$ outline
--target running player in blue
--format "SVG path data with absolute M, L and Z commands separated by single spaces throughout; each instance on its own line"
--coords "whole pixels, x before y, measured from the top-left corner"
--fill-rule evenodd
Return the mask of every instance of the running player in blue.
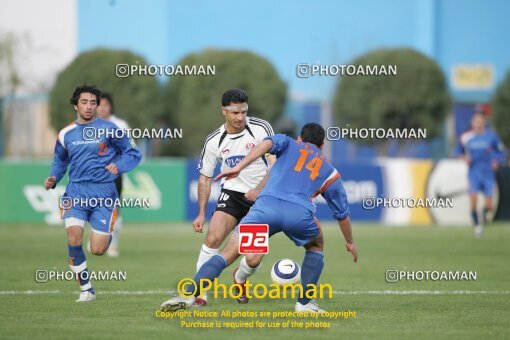
M 235 167 L 218 175 L 215 180 L 225 177 L 229 179 L 236 177 L 250 163 L 268 153 L 276 155 L 277 161 L 271 170 L 267 184 L 246 216 L 241 220 L 240 224 L 269 224 L 269 236 L 282 231 L 298 246 L 303 246 L 306 251 L 301 268 L 301 279 L 304 292 L 310 289 L 308 285 L 316 285 L 323 269 L 323 235 L 318 221 L 315 217 L 315 207 L 310 198 L 320 194 L 324 197 L 338 222 L 346 242 L 347 251 L 351 252 L 355 263 L 358 256 L 356 247 L 353 240 L 346 193 L 338 172 L 328 161 L 322 151 L 325 134 L 324 130 L 319 124 L 309 123 L 302 128 L 300 137 L 296 140 L 281 134 L 268 137 L 258 145 Z M 203 265 L 194 277 L 197 287 L 201 279 L 214 279 L 239 256 L 238 251 L 238 226 L 225 248 Z M 242 301 L 247 302 L 245 285 L 247 278 L 255 273 L 263 258 L 263 254 L 246 254 L 234 275 L 234 282 L 242 286 Z M 165 312 L 190 307 L 195 297 L 188 298 L 177 296 L 163 303 L 160 308 Z M 295 311 L 307 311 L 322 312 L 315 300 L 300 296 L 295 307 Z M 196 296 L 202 293 L 197 290 Z
M 495 183 L 495 172 L 503 160 L 504 152 L 504 146 L 496 133 L 491 130 L 486 128 L 486 121 L 483 113 L 475 113 L 471 121 L 472 129 L 466 132 L 461 136 L 460 141 L 456 149 L 456 155 L 464 159 L 467 163 L 469 167 L 468 173 L 469 189 L 472 219 L 475 226 L 474 232 L 476 237 L 481 237 L 483 233 L 483 225 L 487 220 L 487 214 L 493 210 L 493 191 Z M 482 221 L 479 220 L 477 209 L 477 196 L 478 192 L 482 192 L 485 197 L 485 205 L 483 212 Z
M 94 86 L 84 85 L 76 88 L 71 99 L 71 103 L 77 113 L 77 119 L 59 132 L 55 147 L 53 164 L 50 175 L 45 181 L 46 190 L 55 187 L 65 174 L 69 166 L 69 182 L 64 195 L 60 202 L 61 213 L 64 220 L 68 238 L 69 265 L 72 271 L 76 273 L 82 291 L 76 302 L 85 302 L 95 300 L 94 290 L 90 282 L 85 256 L 82 245 L 83 231 L 84 226 L 87 221 L 91 224 L 92 230 L 90 238 L 91 252 L 95 255 L 103 255 L 107 250 L 111 241 L 111 235 L 116 216 L 116 207 L 112 204 L 118 196 L 114 181 L 118 176 L 135 168 L 141 160 L 141 153 L 132 140 L 125 135 L 113 133 L 119 128 L 114 124 L 96 117 L 95 111 L 100 102 L 101 92 Z M 97 202 L 104 202 L 108 198 L 110 203 L 104 204 Z M 80 199 L 79 204 L 73 204 L 76 199 Z

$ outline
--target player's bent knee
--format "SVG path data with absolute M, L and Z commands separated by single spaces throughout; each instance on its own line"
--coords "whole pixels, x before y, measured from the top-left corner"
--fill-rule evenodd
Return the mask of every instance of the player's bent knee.
M 112 236 L 108 234 L 96 232 L 93 230 L 91 234 L 90 245 L 90 250 L 93 255 L 101 256 L 101 255 L 105 254 L 109 247 Z
M 254 268 L 258 267 L 260 264 L 262 258 L 259 256 L 254 256 L 246 255 L 246 263 L 247 263 L 249 267 Z
M 304 248 L 308 251 L 319 252 L 323 252 L 323 247 L 317 247 L 313 246 L 315 247 Z
M 306 250 L 313 251 L 318 251 L 322 252 L 324 247 L 324 243 L 323 239 L 322 234 L 321 234 L 311 241 L 304 245 L 304 247 Z
M 68 243 L 71 245 L 81 245 L 82 243 L 82 236 L 81 227 L 69 227 L 67 231 L 68 231 Z
M 104 244 L 91 243 L 90 250 L 92 254 L 97 256 L 101 256 L 105 254 L 108 248 L 108 244 L 104 245 Z
M 221 242 L 217 239 L 207 239 L 206 237 L 206 241 L 205 239 L 204 244 L 208 247 L 212 249 L 217 249 L 221 246 Z
M 91 252 L 92 254 L 97 256 L 101 256 L 105 254 L 107 250 L 107 248 L 101 248 L 97 247 L 93 248 L 91 245 Z
M 210 248 L 214 249 L 218 249 L 221 245 L 223 241 L 223 239 L 214 233 L 208 233 L 204 242 L 205 245 Z

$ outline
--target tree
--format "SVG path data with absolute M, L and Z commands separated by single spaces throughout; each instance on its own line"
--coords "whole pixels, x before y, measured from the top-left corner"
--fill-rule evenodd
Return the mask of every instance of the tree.
M 70 99 L 75 88 L 85 83 L 96 85 L 100 90 L 112 93 L 115 106 L 115 112 L 129 123 L 131 128 L 148 128 L 155 127 L 156 120 L 161 111 L 160 96 L 160 90 L 156 79 L 150 76 L 134 75 L 127 77 L 116 77 L 116 64 L 145 65 L 146 63 L 143 57 L 126 50 L 95 49 L 81 54 L 64 70 L 58 76 L 49 98 L 51 124 L 57 131 L 64 127 L 76 118 Z
M 505 79 L 503 81 L 498 87 L 492 99 L 493 120 L 493 124 L 495 129 L 501 138 L 503 142 L 506 146 L 510 146 L 510 129 L 508 128 L 510 125 L 510 72 L 508 72 Z
M 163 151 L 164 154 L 181 155 L 198 155 L 202 147 L 205 137 L 221 125 L 224 121 L 221 111 L 221 96 L 227 90 L 233 88 L 241 88 L 249 94 L 249 107 L 248 114 L 273 122 L 282 114 L 286 98 L 286 86 L 268 60 L 253 53 L 244 51 L 222 50 L 211 49 L 190 54 L 179 61 L 177 65 L 215 65 L 215 75 L 203 76 L 175 76 L 171 78 L 165 91 L 165 121 L 168 125 L 183 129 L 183 139 L 174 143 L 168 143 Z
M 5 117 L 3 111 L 5 98 L 14 96 L 18 87 L 22 86 L 22 82 L 19 70 L 20 45 L 24 42 L 22 38 L 16 34 L 11 32 L 4 33 L 0 31 L 0 156 L 4 155 L 4 137 L 7 141 L 10 136 L 9 128 L 4 130 L 4 125 L 9 126 L 11 117 Z
M 435 61 L 416 51 L 399 47 L 398 49 L 381 49 L 365 54 L 350 64 L 357 65 L 397 65 L 397 76 L 375 76 L 344 76 L 337 87 L 334 102 L 333 112 L 340 127 L 344 127 L 348 124 L 350 128 L 418 129 L 423 127 L 427 132 L 427 137 L 434 137 L 440 134 L 443 121 L 451 105 L 451 99 L 445 78 L 440 68 Z M 363 143 L 380 143 L 380 140 L 354 140 Z
M 0 98 L 6 97 L 15 93 L 17 88 L 21 85 L 21 79 L 19 73 L 19 66 L 16 61 L 16 59 L 19 55 L 19 47 L 21 40 L 17 35 L 11 32 L 5 33 L 0 33 Z

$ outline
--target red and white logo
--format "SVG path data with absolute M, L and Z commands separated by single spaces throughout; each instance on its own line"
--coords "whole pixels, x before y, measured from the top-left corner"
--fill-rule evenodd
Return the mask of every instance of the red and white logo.
M 266 224 L 239 224 L 239 253 L 242 254 L 267 254 L 269 246 L 269 226 Z
M 246 149 L 249 150 L 255 147 L 255 144 L 253 143 L 249 143 L 247 144 L 246 145 Z
M 224 154 L 226 154 L 230 152 L 230 150 L 229 149 L 225 149 L 221 152 Z

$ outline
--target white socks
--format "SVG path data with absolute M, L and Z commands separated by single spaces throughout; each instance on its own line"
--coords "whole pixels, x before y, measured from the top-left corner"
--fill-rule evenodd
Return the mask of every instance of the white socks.
M 242 283 L 245 282 L 248 277 L 254 274 L 260 267 L 260 264 L 258 267 L 252 268 L 247 264 L 245 255 L 243 256 L 238 269 L 235 274 L 235 278 L 236 282 Z
M 213 249 L 208 247 L 204 244 L 203 244 L 200 252 L 196 266 L 196 271 L 198 272 L 202 265 L 215 255 L 219 253 L 219 249 Z

